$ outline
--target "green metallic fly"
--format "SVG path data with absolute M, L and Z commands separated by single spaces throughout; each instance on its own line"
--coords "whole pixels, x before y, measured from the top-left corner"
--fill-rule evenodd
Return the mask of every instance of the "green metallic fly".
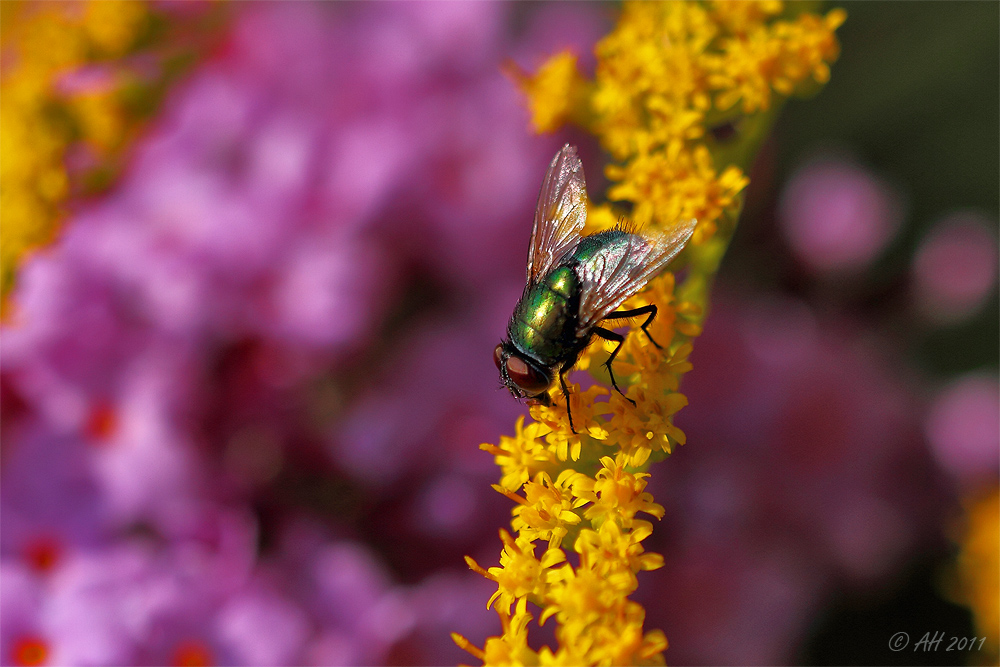
M 648 315 L 640 327 L 652 343 L 660 348 L 646 329 L 658 313 L 655 305 L 614 312 L 627 298 L 638 292 L 669 263 L 690 239 L 697 221 L 689 220 L 661 234 L 639 234 L 626 224 L 619 224 L 616 228 L 586 236 L 581 235 L 587 216 L 586 188 L 582 165 L 575 148 L 567 144 L 555 155 L 544 178 L 536 208 L 528 255 L 527 284 L 507 326 L 507 338 L 495 347 L 494 356 L 502 381 L 516 399 L 531 399 L 550 406 L 550 392 L 557 374 L 565 398 L 571 428 L 575 434 L 565 376 L 595 335 L 618 344 L 605 363 L 614 388 L 623 396 L 610 367 L 624 341 L 624 336 L 598 325 L 604 320 L 619 320 Z

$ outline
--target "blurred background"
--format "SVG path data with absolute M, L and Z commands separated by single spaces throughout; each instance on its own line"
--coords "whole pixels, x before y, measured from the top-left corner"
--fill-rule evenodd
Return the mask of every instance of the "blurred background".
M 553 52 L 569 47 L 592 69 L 592 46 L 616 20 L 615 4 L 318 3 L 150 4 L 4 4 L 2 19 L 4 244 L 19 229 L 61 229 L 21 263 L 2 328 L 2 485 L 0 489 L 0 652 L 3 664 L 453 664 L 471 660 L 448 637 L 455 630 L 479 645 L 500 626 L 484 605 L 496 586 L 466 569 L 464 555 L 495 564 L 511 502 L 490 489 L 499 472 L 478 445 L 511 433 L 523 408 L 500 389 L 491 355 L 521 290 L 532 209 L 546 164 L 563 141 L 579 142 L 592 197 L 604 191 L 603 154 L 583 133 L 532 136 L 524 103 L 502 69 L 509 62 L 531 70 Z M 650 490 L 667 511 L 646 547 L 665 555 L 666 567 L 639 577 L 647 627 L 665 630 L 669 664 L 990 664 L 997 636 L 996 562 L 970 557 L 971 537 L 1000 531 L 996 506 L 1000 445 L 997 271 L 1000 77 L 996 65 L 1000 4 L 979 2 L 851 3 L 832 80 L 814 100 L 789 102 L 753 168 L 745 208 L 682 388 L 691 403 L 676 417 L 689 442 L 652 470 Z M 888 640 L 899 631 L 993 638 L 979 651 L 892 652 Z

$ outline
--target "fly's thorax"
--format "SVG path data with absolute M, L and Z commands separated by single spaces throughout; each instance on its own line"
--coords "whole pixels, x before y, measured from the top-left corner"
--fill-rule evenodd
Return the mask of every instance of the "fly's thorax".
M 613 229 L 584 237 L 571 255 L 573 262 L 579 265 L 587 266 L 597 262 L 603 262 L 614 266 L 628 250 L 629 241 L 636 236 L 620 229 Z
M 555 268 L 541 280 L 528 286 L 517 305 L 508 327 L 508 334 L 512 343 L 525 353 L 548 367 L 556 366 L 576 356 L 580 346 L 577 329 L 579 320 L 579 281 L 572 265 L 567 264 Z

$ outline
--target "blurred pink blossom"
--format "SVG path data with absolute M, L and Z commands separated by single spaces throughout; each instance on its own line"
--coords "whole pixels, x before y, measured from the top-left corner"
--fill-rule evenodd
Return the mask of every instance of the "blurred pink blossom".
M 995 378 L 977 374 L 971 374 L 957 379 L 941 390 L 932 405 L 925 424 L 926 435 L 935 456 L 942 466 L 971 491 L 975 491 L 978 485 L 995 483 L 1000 472 L 1000 386 Z
M 916 304 L 921 313 L 933 321 L 944 324 L 958 323 L 976 314 L 993 291 L 997 281 L 998 262 L 997 237 L 991 230 L 996 228 L 995 222 L 978 213 L 961 212 L 947 216 L 935 225 L 919 247 L 913 262 L 913 287 Z
M 893 239 L 902 221 L 903 203 L 901 196 L 885 181 L 865 167 L 852 161 L 834 157 L 817 157 L 805 164 L 792 176 L 783 193 L 780 205 L 780 217 L 784 234 L 796 256 L 811 269 L 820 273 L 857 271 L 872 262 Z

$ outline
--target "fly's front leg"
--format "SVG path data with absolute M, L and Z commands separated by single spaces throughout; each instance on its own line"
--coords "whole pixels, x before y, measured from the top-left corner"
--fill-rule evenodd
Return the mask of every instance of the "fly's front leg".
M 608 370 L 612 385 L 620 394 L 634 406 L 636 405 L 635 401 L 627 397 L 617 384 L 613 372 L 611 364 L 622 347 L 624 340 L 624 336 L 615 332 L 599 327 L 594 327 L 594 333 L 603 339 L 619 343 L 604 364 Z
M 663 349 L 653 338 L 649 333 L 647 328 L 657 314 L 657 306 L 653 304 L 629 310 L 614 312 L 603 318 L 606 320 L 611 320 L 626 319 L 646 314 L 648 314 L 647 318 L 640 326 L 647 337 L 658 349 Z
M 559 377 L 562 390 L 564 394 L 571 431 L 575 434 L 577 433 L 575 430 L 573 423 L 570 406 L 569 392 L 565 380 L 565 373 L 570 369 L 566 367 L 560 370 Z

